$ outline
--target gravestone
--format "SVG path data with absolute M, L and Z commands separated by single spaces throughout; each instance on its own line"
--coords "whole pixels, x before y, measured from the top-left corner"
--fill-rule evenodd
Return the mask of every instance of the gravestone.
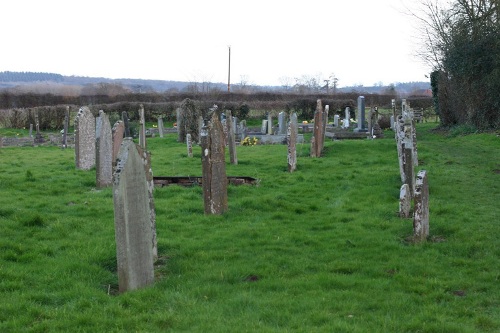
M 43 137 L 40 131 L 40 128 L 38 114 L 38 110 L 35 114 L 36 132 L 34 140 L 34 143 L 39 144 L 43 143 L 44 141 Z
M 425 170 L 422 170 L 417 173 L 414 196 L 414 214 L 413 223 L 414 233 L 414 237 L 416 241 L 425 241 L 429 234 L 429 190 L 428 186 L 427 173 Z
M 411 203 L 412 198 L 408 184 L 403 184 L 401 187 L 400 191 L 399 208 L 399 216 L 403 218 L 408 218 L 410 217 L 410 213 Z
M 67 148 L 67 140 L 69 124 L 70 112 L 69 106 L 67 106 L 66 109 L 63 127 L 62 147 L 63 148 Z
M 227 146 L 228 144 L 228 137 L 229 133 L 228 129 L 227 120 L 225 116 L 224 117 L 221 121 L 221 123 L 223 131 L 223 142 L 224 146 Z
M 322 152 L 324 139 L 324 128 L 325 130 L 324 124 L 325 116 L 321 100 L 318 98 L 316 110 L 314 116 L 314 123 L 313 136 L 311 139 L 311 146 L 310 157 L 320 157 Z
M 30 124 L 29 133 L 29 137 L 31 137 L 32 139 L 33 135 L 33 124 Z
M 158 129 L 160 138 L 163 138 L 164 136 L 164 126 L 163 119 L 162 117 L 158 117 Z
M 96 149 L 96 188 L 103 188 L 111 185 L 113 176 L 113 146 L 112 131 L 108 116 L 100 109 L 96 125 L 96 143 L 95 141 Z
M 95 123 L 95 119 L 88 107 L 85 106 L 80 108 L 76 117 L 74 125 L 75 131 L 75 163 L 77 169 L 88 170 L 95 166 L 96 155 L 95 150 L 96 128 Z
M 237 166 L 238 162 L 236 148 L 236 142 L 234 126 L 234 119 L 233 119 L 231 111 L 227 111 L 227 117 L 226 122 L 227 120 L 228 136 L 228 144 L 230 160 L 230 163 Z
M 396 124 L 395 123 L 396 131 L 395 135 L 398 157 L 399 167 L 400 171 L 401 181 L 404 185 L 406 179 L 405 175 L 404 162 L 404 136 L 405 138 L 404 131 L 404 122 L 402 116 L 398 116 Z
M 286 121 L 286 113 L 282 111 L 278 115 L 278 133 L 279 135 L 283 135 L 287 134 Z
M 267 126 L 268 120 L 262 120 L 261 133 L 265 135 L 266 133 L 267 135 L 267 131 L 268 125 Z
M 364 96 L 359 96 L 357 100 L 358 117 L 357 118 L 358 124 L 357 122 L 357 127 L 354 132 L 365 132 L 369 131 L 365 128 L 365 100 Z
M 334 115 L 334 121 L 333 125 L 334 127 L 338 127 L 339 125 L 339 117 L 340 119 L 339 115 Z
M 287 144 L 288 152 L 287 157 L 288 167 L 288 171 L 291 172 L 295 171 L 297 162 L 296 146 L 298 134 L 298 130 L 297 117 L 296 113 L 291 113 L 289 125 L 287 131 Z
M 125 133 L 125 129 L 124 122 L 120 120 L 113 125 L 112 132 L 113 151 L 112 154 L 112 162 L 113 166 L 115 166 L 119 150 L 123 141 Z
M 239 126 L 240 129 L 239 130 L 240 135 L 239 137 L 241 142 L 244 138 L 246 138 L 248 130 L 246 124 L 246 120 L 241 120 Z
M 193 157 L 192 142 L 192 138 L 190 133 L 186 134 L 186 139 L 187 151 L 187 155 L 190 159 L 191 158 Z
M 152 234 L 150 219 L 150 208 L 148 197 L 148 187 L 143 158 L 131 138 L 125 138 L 121 147 L 115 172 L 113 178 L 113 188 L 115 232 L 117 255 L 117 268 L 120 293 L 144 287 L 154 282 L 154 263 L 153 248 L 151 244 Z
M 404 138 L 402 143 L 403 163 L 404 180 L 403 183 L 408 184 L 410 188 L 410 193 L 414 194 L 413 193 L 415 186 L 415 180 L 414 169 L 413 156 L 414 152 L 413 147 L 413 140 L 411 130 L 411 124 L 407 125 L 405 124 L 403 129 L 404 133 Z
M 395 119 L 393 115 L 391 115 L 390 120 L 390 126 L 393 131 L 395 130 Z
M 126 111 L 123 111 L 122 114 L 122 119 L 124 126 L 124 137 L 131 137 L 131 135 L 129 121 L 128 115 Z
M 204 210 L 205 214 L 222 214 L 228 209 L 227 194 L 227 180 L 225 164 L 225 157 L 223 139 L 223 132 L 222 125 L 214 111 L 208 127 L 203 127 L 201 134 L 202 160 L 202 182 L 204 197 Z
M 139 119 L 140 117 L 139 126 L 140 126 L 139 131 L 139 146 L 146 150 L 147 149 L 146 138 L 146 130 L 145 119 L 144 108 L 142 104 L 140 104 L 139 113 Z
M 272 135 L 273 133 L 273 128 L 272 117 L 271 113 L 268 113 L 267 126 L 267 134 Z
M 345 113 L 343 127 L 347 129 L 350 127 L 350 108 L 348 107 L 345 108 Z

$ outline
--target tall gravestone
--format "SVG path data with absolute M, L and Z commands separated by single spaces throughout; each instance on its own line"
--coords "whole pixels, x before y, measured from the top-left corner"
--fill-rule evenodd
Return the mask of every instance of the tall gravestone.
M 357 100 L 358 115 L 357 119 L 358 123 L 357 122 L 357 127 L 354 132 L 367 132 L 367 130 L 365 127 L 365 97 L 363 96 L 359 96 Z
M 350 127 L 350 108 L 348 107 L 346 107 L 345 110 L 344 120 L 343 127 L 347 129 Z
M 69 105 L 68 107 L 67 105 L 65 115 L 64 122 L 63 127 L 64 125 L 63 131 L 62 144 L 62 148 L 67 148 L 67 141 L 69 125 L 70 113 Z
M 225 159 L 223 133 L 222 125 L 214 111 L 208 127 L 203 127 L 201 134 L 202 160 L 202 182 L 204 197 L 204 208 L 205 214 L 222 214 L 228 209 L 227 188 L 227 179 L 225 163 Z
M 287 155 L 288 171 L 291 172 L 295 171 L 297 166 L 297 159 L 296 146 L 298 135 L 298 130 L 297 117 L 296 113 L 291 113 L 289 125 L 287 131 L 287 143 L 288 153 Z
M 324 123 L 325 117 L 323 108 L 322 103 L 320 99 L 317 99 L 317 105 L 316 110 L 314 116 L 314 125 L 313 136 L 311 139 L 311 146 L 310 157 L 320 157 L 322 152 L 324 139 L 324 128 L 325 130 Z
M 273 133 L 273 126 L 272 117 L 271 113 L 268 113 L 267 126 L 267 133 L 268 135 L 272 135 Z
M 34 143 L 40 144 L 44 142 L 43 136 L 42 135 L 40 131 L 40 127 L 39 120 L 38 111 L 36 111 L 35 114 L 36 132 L 34 140 Z
M 88 107 L 85 106 L 80 108 L 75 120 L 74 129 L 75 127 L 75 163 L 77 169 L 88 170 L 95 166 L 96 153 L 95 152 L 95 140 L 96 136 L 95 129 L 95 119 Z
M 417 173 L 414 196 L 414 217 L 413 222 L 414 234 L 415 240 L 420 241 L 425 241 L 429 234 L 429 190 L 428 186 L 427 173 L 425 170 L 422 170 Z
M 268 120 L 262 120 L 261 133 L 261 134 L 265 134 L 263 135 L 267 134 L 267 130 L 268 124 L 267 126 Z
M 235 129 L 234 123 L 234 119 L 233 119 L 231 111 L 227 111 L 227 117 L 226 122 L 227 120 L 228 136 L 228 144 L 230 160 L 230 164 L 237 165 L 238 163 L 236 147 L 236 137 L 234 127 Z
M 140 145 L 143 149 L 147 149 L 146 138 L 146 128 L 145 119 L 144 108 L 142 104 L 140 104 L 139 113 L 140 122 L 139 135 L 139 147 Z
M 33 136 L 33 124 L 30 124 L 29 133 L 29 137 L 32 138 Z
M 112 137 L 113 147 L 112 160 L 113 166 L 115 166 L 119 150 L 123 141 L 125 134 L 125 129 L 124 122 L 120 120 L 113 125 L 112 132 Z
M 163 119 L 162 117 L 158 117 L 158 129 L 160 138 L 163 138 L 164 136 L 164 126 Z
M 113 179 L 113 188 L 115 232 L 117 255 L 117 267 L 120 293 L 144 287 L 154 282 L 154 263 L 153 248 L 151 243 L 152 233 L 150 222 L 150 206 L 148 200 L 148 187 L 143 158 L 140 154 L 136 145 L 131 138 L 125 138 L 119 152 L 117 165 Z
M 189 134 L 186 134 L 186 138 L 187 154 L 188 157 L 191 158 L 193 157 L 192 140 L 191 134 L 187 133 Z
M 410 188 L 410 193 L 414 194 L 413 193 L 415 186 L 415 179 L 413 157 L 414 152 L 413 147 L 413 141 L 411 127 L 411 122 L 409 125 L 405 124 L 404 127 L 404 138 L 402 143 L 403 163 L 404 180 L 403 183 L 408 184 Z
M 128 114 L 126 111 L 123 111 L 122 114 L 122 119 L 124 126 L 124 137 L 131 137 L 131 133 L 130 128 Z
M 96 188 L 103 188 L 111 185 L 113 176 L 113 146 L 112 131 L 108 116 L 100 109 L 96 125 Z
M 279 135 L 283 135 L 287 134 L 286 121 L 286 113 L 282 111 L 278 115 L 278 133 Z
M 404 127 L 404 121 L 402 117 L 403 116 L 398 116 L 397 119 L 395 126 L 396 131 L 395 136 L 397 149 L 399 166 L 401 179 L 401 180 L 404 185 L 406 179 L 405 175 L 404 162 L 404 140 L 405 136 Z
M 339 125 L 339 115 L 334 115 L 334 121 L 333 125 L 334 127 L 338 127 Z

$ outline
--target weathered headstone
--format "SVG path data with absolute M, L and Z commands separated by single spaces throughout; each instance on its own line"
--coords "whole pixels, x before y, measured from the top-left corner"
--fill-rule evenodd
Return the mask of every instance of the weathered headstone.
M 95 119 L 88 107 L 85 106 L 80 108 L 76 117 L 74 126 L 75 128 L 75 163 L 77 169 L 88 170 L 95 166 L 95 161 L 96 157 L 95 150 L 95 142 L 96 136 L 95 132 L 96 128 L 95 123 Z
M 192 138 L 190 133 L 186 134 L 186 138 L 187 154 L 188 157 L 191 158 L 193 157 Z
M 227 119 L 224 115 L 224 119 L 221 120 L 221 123 L 223 131 L 223 142 L 224 146 L 227 146 L 228 144 L 228 134 L 229 136 L 227 121 Z
M 348 107 L 345 108 L 345 113 L 343 127 L 347 129 L 350 127 L 350 108 Z
M 116 161 L 119 151 L 120 148 L 124 138 L 125 130 L 124 122 L 120 120 L 113 125 L 112 132 L 112 140 L 113 144 L 112 163 L 114 167 L 116 165 Z
M 414 237 L 416 241 L 425 241 L 429 234 L 429 190 L 428 185 L 427 174 L 425 170 L 420 170 L 417 175 L 414 196 L 414 216 L 413 223 L 414 233 Z
M 29 133 L 29 137 L 31 137 L 32 139 L 33 135 L 33 124 L 30 124 Z
M 146 128 L 145 119 L 144 108 L 142 104 L 140 104 L 139 113 L 139 119 L 140 117 L 139 126 L 140 126 L 139 131 L 139 146 L 146 150 L 147 149 L 146 136 Z
M 112 131 L 108 116 L 100 109 L 96 125 L 96 140 L 95 144 L 96 146 L 96 188 L 103 188 L 111 185 L 113 177 L 113 152 Z
M 38 111 L 36 111 L 35 114 L 36 132 L 34 140 L 34 143 L 40 144 L 44 142 L 43 136 L 42 135 L 40 131 L 40 128 L 38 115 Z
M 67 140 L 69 124 L 70 114 L 70 110 L 68 105 L 66 108 L 66 109 L 63 127 L 62 146 L 62 148 L 67 148 Z
M 240 120 L 239 129 L 240 127 L 239 132 L 240 136 L 239 137 L 241 142 L 247 135 L 248 130 L 246 124 L 246 120 L 242 120 L 241 122 Z
M 225 157 L 223 139 L 223 131 L 222 126 L 214 111 L 208 127 L 203 127 L 201 134 L 202 160 L 202 182 L 204 197 L 204 208 L 205 214 L 222 214 L 228 209 L 227 194 L 227 180 L 225 164 Z
M 298 130 L 297 117 L 296 113 L 291 113 L 289 125 L 287 131 L 287 144 L 288 152 L 287 157 L 288 167 L 288 171 L 291 172 L 295 171 L 297 162 L 296 146 L 298 134 Z
M 338 127 L 339 125 L 339 117 L 340 119 L 339 115 L 334 115 L 334 121 L 333 125 L 334 127 Z
M 404 138 L 402 143 L 403 163 L 404 179 L 403 183 L 408 184 L 410 188 L 410 193 L 413 193 L 415 186 L 415 179 L 413 157 L 414 152 L 413 147 L 413 140 L 411 130 L 411 124 L 409 125 L 404 125 Z
M 122 119 L 124 126 L 124 137 L 131 137 L 131 135 L 129 121 L 128 115 L 126 111 L 123 111 L 122 114 Z
M 412 198 L 408 184 L 403 184 L 401 187 L 400 191 L 399 208 L 399 216 L 403 218 L 409 218 L 410 216 L 410 210 L 411 206 Z
M 117 264 L 119 291 L 124 292 L 144 287 L 154 282 L 154 263 L 153 248 L 151 244 L 152 234 L 150 222 L 150 206 L 148 200 L 148 187 L 143 159 L 131 138 L 125 138 L 119 153 L 117 166 L 113 178 L 113 186 L 115 233 L 117 256 Z
M 158 117 L 158 129 L 160 138 L 163 138 L 164 136 L 164 126 L 163 119 L 162 117 Z
M 234 165 L 237 165 L 238 163 L 236 147 L 236 141 L 234 121 L 231 111 L 227 111 L 227 117 L 226 122 L 227 120 L 228 136 L 228 144 L 230 159 L 230 163 Z
M 358 124 L 357 122 L 357 127 L 354 132 L 367 132 L 367 130 L 365 127 L 365 100 L 364 96 L 359 96 L 357 100 L 357 104 L 358 114 L 357 118 Z
M 324 112 L 321 100 L 318 98 L 316 110 L 314 116 L 314 129 L 313 136 L 311 139 L 311 146 L 310 157 L 320 157 L 322 152 L 323 147 L 324 135 L 324 118 L 325 120 Z
M 268 113 L 267 126 L 267 133 L 268 135 L 272 135 L 273 133 L 273 126 L 272 117 L 271 113 Z
M 261 133 L 265 135 L 266 133 L 267 135 L 267 131 L 268 125 L 267 126 L 268 120 L 262 120 Z

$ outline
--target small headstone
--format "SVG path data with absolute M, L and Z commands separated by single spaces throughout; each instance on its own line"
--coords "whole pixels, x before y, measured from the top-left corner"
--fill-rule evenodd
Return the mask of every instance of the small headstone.
M 267 133 L 268 135 L 272 135 L 273 133 L 273 128 L 272 117 L 271 113 L 268 113 L 267 126 Z
M 287 142 L 288 152 L 287 157 L 288 167 L 288 171 L 291 172 L 295 171 L 297 162 L 296 146 L 298 134 L 298 130 L 297 117 L 296 113 L 292 113 L 290 117 L 289 125 L 287 131 Z
M 108 116 L 101 109 L 99 112 L 99 117 L 97 118 L 96 131 L 96 188 L 103 188 L 111 185 L 113 176 L 113 151 L 112 132 Z
M 425 170 L 422 170 L 417 173 L 414 196 L 414 216 L 413 223 L 414 233 L 414 237 L 416 241 L 425 241 L 429 234 L 429 190 L 428 185 L 427 174 Z
M 399 208 L 399 216 L 403 218 L 408 218 L 410 217 L 410 213 L 411 203 L 412 198 L 408 184 L 403 184 L 401 187 L 400 191 Z
M 116 164 L 116 161 L 118 154 L 120 148 L 124 138 L 125 130 L 124 122 L 120 120 L 113 125 L 112 132 L 113 149 L 112 160 L 113 166 L 117 165 Z
M 265 135 L 266 133 L 267 135 L 267 131 L 268 125 L 267 126 L 268 120 L 262 120 L 262 122 L 261 133 Z
M 187 151 L 187 155 L 190 159 L 191 158 L 193 157 L 192 140 L 191 134 L 187 133 L 189 134 L 186 134 L 186 139 Z
M 75 120 L 74 129 L 75 127 L 75 163 L 77 169 L 88 170 L 95 166 L 95 158 L 96 160 L 95 148 L 96 132 L 95 119 L 88 107 L 84 106 L 79 110 Z
M 333 125 L 334 127 L 338 127 L 339 125 L 339 117 L 340 119 L 339 115 L 334 115 L 334 121 Z
M 311 139 L 311 148 L 310 157 L 320 157 L 323 149 L 324 137 L 325 126 L 324 125 L 325 117 L 325 113 L 320 99 L 317 99 L 317 105 L 316 110 L 314 116 L 314 129 L 313 136 Z
M 118 161 L 113 180 L 115 235 L 117 254 L 117 266 L 119 291 L 124 292 L 144 287 L 154 282 L 154 265 L 153 248 L 151 243 L 152 233 L 150 222 L 150 206 L 148 200 L 148 186 L 144 166 L 144 162 L 131 138 L 126 138 L 121 147 L 118 157 Z
M 282 111 L 278 115 L 278 133 L 279 135 L 283 135 L 287 134 L 286 121 L 286 113 Z
M 63 127 L 64 125 L 63 131 L 62 144 L 62 148 L 66 148 L 67 146 L 67 140 L 69 124 L 70 113 L 69 106 L 67 106 L 66 109 L 64 121 Z

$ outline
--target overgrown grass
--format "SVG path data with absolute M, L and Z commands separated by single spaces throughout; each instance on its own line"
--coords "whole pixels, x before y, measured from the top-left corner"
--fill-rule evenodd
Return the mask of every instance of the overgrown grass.
M 433 125 L 421 124 L 418 128 L 420 168 L 428 169 L 430 189 L 430 237 L 428 242 L 417 245 L 407 241 L 412 232 L 412 220 L 397 218 L 400 181 L 395 143 L 391 131 L 381 140 L 326 141 L 324 157 L 310 159 L 308 143 L 298 147 L 298 170 L 291 174 L 286 172 L 286 145 L 238 147 L 238 165 L 227 164 L 227 175 L 257 177 L 260 181 L 258 186 L 229 186 L 229 212 L 222 216 L 204 216 L 201 187 L 168 187 L 155 189 L 155 198 L 160 259 L 156 268 L 156 282 L 152 287 L 117 295 L 117 284 L 112 195 L 112 189 L 95 190 L 95 171 L 74 170 L 74 150 L 52 147 L 1 148 L 0 154 L 0 332 L 153 332 L 176 331 L 203 332 L 496 332 L 500 330 L 499 257 L 500 141 L 494 134 L 480 134 L 450 138 L 430 131 Z M 176 142 L 176 135 L 147 140 L 156 176 L 202 175 L 200 149 L 195 147 L 195 158 L 188 158 L 185 145 Z

